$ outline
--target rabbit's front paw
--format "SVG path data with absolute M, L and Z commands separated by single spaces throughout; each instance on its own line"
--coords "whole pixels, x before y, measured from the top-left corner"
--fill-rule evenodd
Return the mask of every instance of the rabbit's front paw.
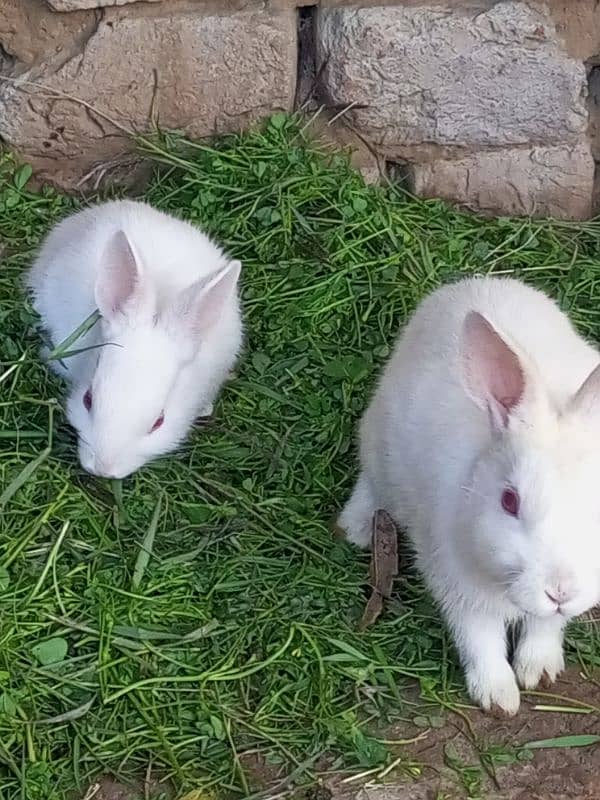
M 200 410 L 198 414 L 198 418 L 202 419 L 211 417 L 213 413 L 214 409 L 214 404 L 208 401 Z
M 513 672 L 508 662 L 504 661 L 501 665 L 490 668 L 487 664 L 485 669 L 472 667 L 467 669 L 466 676 L 467 685 L 470 696 L 486 711 L 498 710 L 507 715 L 512 716 L 517 713 L 520 703 L 520 692 Z
M 377 507 L 373 497 L 369 482 L 365 475 L 361 473 L 351 496 L 339 517 L 336 524 L 337 528 L 343 531 L 347 540 L 361 548 L 367 548 L 371 545 L 373 517 Z
M 520 686 L 525 690 L 534 689 L 540 684 L 547 685 L 554 682 L 565 666 L 562 643 L 551 637 L 542 642 L 538 638 L 533 640 L 524 637 L 523 641 L 517 646 L 514 662 L 514 670 Z

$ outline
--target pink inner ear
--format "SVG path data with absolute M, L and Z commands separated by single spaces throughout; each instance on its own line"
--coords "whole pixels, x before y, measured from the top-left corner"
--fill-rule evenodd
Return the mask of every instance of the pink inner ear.
M 571 406 L 576 412 L 584 414 L 600 414 L 600 363 L 588 376 L 579 389 L 571 401 Z
M 490 365 L 491 374 L 489 378 L 490 386 L 490 392 L 493 398 L 509 412 L 519 404 L 523 396 L 524 390 L 524 378 L 519 361 L 515 354 L 507 348 L 506 354 Z
M 226 266 L 216 273 L 200 280 L 181 292 L 179 297 L 174 306 L 175 317 L 181 321 L 194 336 L 202 336 L 218 321 L 235 291 L 241 268 L 241 264 L 237 261 L 231 261 Z
M 507 424 L 509 413 L 521 402 L 525 389 L 525 376 L 519 358 L 484 317 L 476 312 L 470 312 L 465 319 L 463 331 L 463 363 L 466 388 L 476 403 L 483 408 L 489 408 L 493 417 L 499 416 L 503 425 Z
M 135 258 L 126 235 L 123 231 L 118 231 L 107 244 L 103 255 L 95 290 L 97 305 L 103 316 L 107 318 L 124 310 L 127 303 L 133 296 L 136 289 L 139 277 Z

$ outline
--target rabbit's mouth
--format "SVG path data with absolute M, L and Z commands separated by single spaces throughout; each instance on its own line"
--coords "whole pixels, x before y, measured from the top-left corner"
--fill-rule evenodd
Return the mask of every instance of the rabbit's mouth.
M 550 619 L 554 617 L 560 617 L 567 621 L 583 613 L 586 609 L 582 605 L 578 597 L 573 597 L 561 603 L 542 588 L 533 596 L 529 591 L 524 598 L 523 593 L 507 592 L 507 597 L 519 612 L 519 616 L 532 617 L 540 619 Z
M 521 571 L 516 575 L 512 575 L 511 579 L 507 579 L 504 584 L 504 595 L 506 599 L 516 610 L 516 616 L 521 617 L 531 616 L 540 618 L 544 617 L 548 618 L 554 614 L 556 610 L 556 604 L 553 608 L 548 597 L 545 597 L 543 592 L 532 591 L 524 585 L 526 582 L 525 574 Z
M 127 477 L 135 471 L 139 466 L 132 463 L 126 465 L 118 463 L 119 459 L 112 461 L 106 458 L 101 457 L 88 443 L 80 439 L 79 452 L 79 460 L 81 465 L 86 472 L 95 476 L 108 479 L 122 479 Z

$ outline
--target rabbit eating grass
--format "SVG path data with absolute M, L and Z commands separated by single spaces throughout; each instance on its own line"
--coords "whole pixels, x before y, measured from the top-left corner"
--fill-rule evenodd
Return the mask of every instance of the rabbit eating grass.
M 48 235 L 27 279 L 36 308 L 55 345 L 65 340 L 97 307 L 102 317 L 76 344 L 76 348 L 94 348 L 52 364 L 71 385 L 67 406 L 68 419 L 78 433 L 80 462 L 87 471 L 100 476 L 119 478 L 129 475 L 151 459 L 174 449 L 183 441 L 197 415 L 209 413 L 220 388 L 234 364 L 241 345 L 242 329 L 237 287 L 241 263 L 231 260 L 197 228 L 136 201 L 113 201 L 83 210 L 59 223 Z
M 407 531 L 417 557 L 417 563 L 454 636 L 472 698 L 485 709 L 496 707 L 509 714 L 517 713 L 520 702 L 519 686 L 530 690 L 543 680 L 553 681 L 564 667 L 563 634 L 566 622 L 599 603 L 600 594 L 600 354 L 577 335 L 565 314 L 545 295 L 513 279 L 472 278 L 441 288 L 424 300 L 402 333 L 360 427 L 360 474 L 351 497 L 337 522 L 352 543 L 365 547 L 369 544 L 374 510 L 383 508 Z M 507 656 L 507 626 L 519 622 L 522 628 L 511 666 Z

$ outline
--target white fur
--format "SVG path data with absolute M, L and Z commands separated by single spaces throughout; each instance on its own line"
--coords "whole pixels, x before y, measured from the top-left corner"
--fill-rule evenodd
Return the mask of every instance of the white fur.
M 72 384 L 67 409 L 69 420 L 79 433 L 79 461 L 88 472 L 109 477 L 125 477 L 150 460 L 179 446 L 198 414 L 209 411 L 241 348 L 242 329 L 237 287 L 240 264 L 232 261 L 198 229 L 140 202 L 113 201 L 83 210 L 58 224 L 48 235 L 27 278 L 35 306 L 55 345 L 61 343 L 99 306 L 103 318 L 72 348 L 106 345 L 64 360 L 64 369 L 55 361 L 52 366 Z M 85 410 L 82 397 L 89 388 L 92 392 L 92 411 Z M 152 433 L 152 425 L 164 410 L 164 424 Z
M 566 621 L 600 602 L 600 371 L 600 354 L 576 334 L 568 319 L 547 296 L 513 279 L 477 278 L 446 286 L 424 300 L 403 332 L 360 426 L 361 471 L 354 491 L 338 521 L 350 541 L 364 547 L 369 545 L 372 515 L 377 508 L 384 508 L 408 531 L 421 570 L 454 635 L 471 696 L 486 709 L 495 705 L 512 715 L 519 707 L 518 681 L 524 688 L 534 688 L 543 676 L 553 681 L 563 668 L 562 631 Z M 523 626 L 512 669 L 507 659 L 506 627 L 519 620 Z M 500 502 L 505 487 L 517 488 L 522 502 L 519 519 L 506 513 Z M 558 605 L 545 592 L 558 597 Z

